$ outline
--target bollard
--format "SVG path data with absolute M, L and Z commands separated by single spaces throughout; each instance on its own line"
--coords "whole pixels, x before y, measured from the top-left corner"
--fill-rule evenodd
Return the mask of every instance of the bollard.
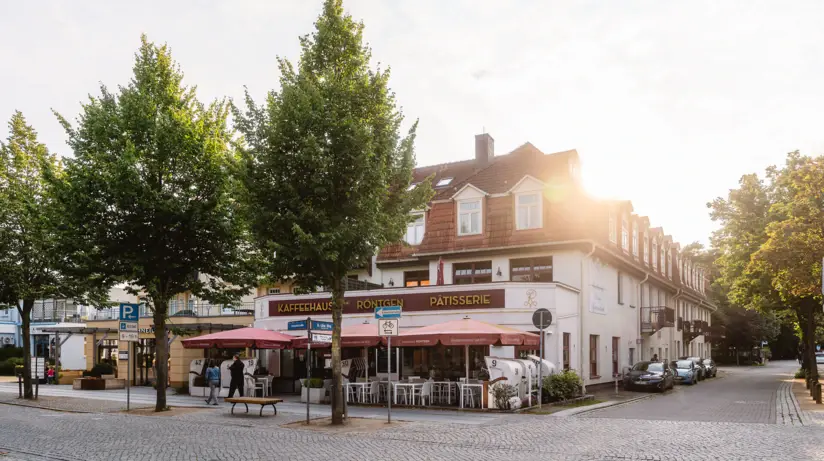
M 814 397 L 816 404 L 821 404 L 822 402 L 822 387 L 821 383 L 815 383 L 814 388 L 815 392 L 814 393 Z
M 19 394 L 19 398 L 23 398 L 23 383 L 22 374 L 19 374 L 18 376 Z
M 806 389 L 808 389 L 809 390 L 811 386 L 810 385 L 811 378 L 810 377 L 806 377 L 805 379 L 805 383 Z

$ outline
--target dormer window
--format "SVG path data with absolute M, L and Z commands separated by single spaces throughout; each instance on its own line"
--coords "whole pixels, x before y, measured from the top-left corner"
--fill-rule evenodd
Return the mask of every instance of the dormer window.
M 648 246 L 649 244 L 646 233 L 644 233 L 643 235 L 642 233 L 643 249 L 643 257 L 644 263 L 645 265 L 649 265 L 649 250 Z
M 666 257 L 664 245 L 662 244 L 660 248 L 661 248 L 660 255 L 660 267 L 662 274 L 665 272 L 666 268 L 665 266 L 666 262 Z
M 617 243 L 617 226 L 615 213 L 611 212 L 609 214 L 609 241 L 613 243 Z
M 542 228 L 542 206 L 540 192 L 528 193 L 516 195 L 516 211 L 517 219 L 516 221 L 518 230 Z
M 453 179 L 453 177 L 446 177 L 448 178 L 443 178 L 439 180 L 436 184 L 436 187 L 443 187 L 449 185 Z
M 670 254 L 667 254 L 667 269 L 666 274 L 669 279 L 672 279 L 672 268 L 673 266 L 672 262 L 672 258 Z
M 627 252 L 629 251 L 629 234 L 628 223 L 626 217 L 622 217 L 622 249 Z
M 658 247 L 657 241 L 653 239 L 652 246 L 652 265 L 653 269 L 657 269 Z
M 477 199 L 473 200 L 470 200 L 458 202 L 458 235 L 473 235 L 482 233 L 481 220 L 482 216 L 481 199 Z
M 407 231 L 405 239 L 406 243 L 410 245 L 419 245 L 422 241 L 425 230 L 425 221 L 423 213 L 414 214 L 415 219 L 407 224 Z
M 632 227 L 632 252 L 636 259 L 639 255 L 639 251 L 638 244 L 639 243 L 638 236 L 638 226 L 636 222 L 633 222 Z

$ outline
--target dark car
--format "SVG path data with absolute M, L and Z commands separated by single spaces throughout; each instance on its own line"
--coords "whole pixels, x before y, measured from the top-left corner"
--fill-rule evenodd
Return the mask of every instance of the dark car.
M 706 367 L 703 363 L 703 359 L 699 357 L 680 357 L 679 360 L 690 360 L 694 362 L 696 366 L 697 370 L 697 381 L 701 381 L 707 378 L 707 372 Z
M 635 364 L 624 376 L 624 388 L 628 390 L 637 389 L 644 389 L 662 391 L 673 388 L 674 386 L 673 372 L 668 363 L 660 362 L 643 361 Z
M 702 362 L 706 369 L 706 373 L 707 373 L 706 377 L 716 377 L 717 375 L 717 367 L 715 363 L 712 359 L 704 359 L 703 362 Z

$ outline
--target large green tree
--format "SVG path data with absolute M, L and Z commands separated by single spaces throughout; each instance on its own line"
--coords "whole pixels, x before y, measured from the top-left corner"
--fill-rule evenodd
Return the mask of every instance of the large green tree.
M 9 132 L 7 140 L 0 143 L 0 308 L 16 308 L 20 313 L 24 352 L 24 398 L 32 398 L 30 323 L 35 300 L 64 297 L 79 297 L 83 294 L 77 285 L 60 270 L 62 264 L 58 246 L 58 238 L 53 197 L 45 177 L 59 175 L 60 169 L 59 162 L 37 138 L 35 130 L 28 125 L 22 113 L 16 111 L 8 124 Z
M 207 300 L 227 302 L 248 291 L 254 280 L 245 225 L 236 199 L 238 162 L 226 121 L 229 109 L 225 100 L 205 105 L 197 101 L 194 87 L 183 85 L 183 75 L 167 47 L 151 43 L 143 36 L 136 57 L 131 81 L 113 94 L 103 85 L 100 96 L 93 97 L 85 104 L 75 127 L 61 117 L 75 158 L 66 160 L 66 175 L 54 184 L 64 217 L 62 241 L 76 274 L 103 274 L 106 279 L 128 284 L 133 294 L 144 294 L 152 311 L 155 331 L 157 384 L 156 411 L 165 410 L 168 348 L 166 324 L 169 298 L 179 293 L 188 292 Z
M 301 38 L 302 53 L 297 67 L 283 58 L 279 60 L 281 73 L 280 90 L 271 92 L 263 106 L 257 106 L 247 94 L 247 112 L 237 114 L 239 130 L 245 135 L 247 188 L 254 233 L 265 253 L 273 256 L 269 263 L 269 274 L 274 278 L 291 278 L 302 288 L 329 287 L 332 298 L 332 363 L 335 391 L 332 396 L 333 424 L 340 424 L 344 415 L 340 358 L 340 331 L 345 287 L 343 280 L 350 271 L 361 266 L 383 245 L 400 240 L 410 219 L 410 210 L 423 209 L 431 194 L 429 181 L 410 188 L 414 163 L 415 124 L 404 138 L 399 133 L 403 118 L 388 87 L 389 71 L 370 69 L 370 49 L 363 42 L 363 25 L 345 14 L 340 0 L 326 0 L 313 34 Z

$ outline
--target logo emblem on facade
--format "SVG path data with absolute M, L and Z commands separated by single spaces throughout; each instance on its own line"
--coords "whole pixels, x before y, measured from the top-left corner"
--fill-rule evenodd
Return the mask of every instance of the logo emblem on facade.
M 526 293 L 527 299 L 524 304 L 525 307 L 533 308 L 537 306 L 538 304 L 536 299 L 537 297 L 537 293 L 535 289 L 530 289 L 526 291 Z

